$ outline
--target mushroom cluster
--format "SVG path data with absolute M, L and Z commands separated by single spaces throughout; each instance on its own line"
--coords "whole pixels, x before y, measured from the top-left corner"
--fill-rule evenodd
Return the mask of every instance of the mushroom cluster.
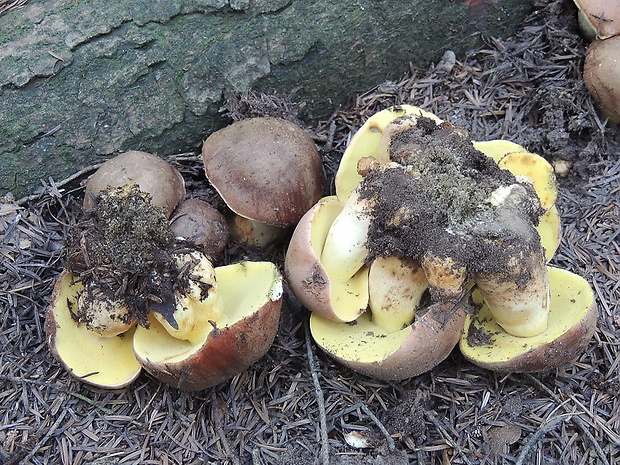
M 591 41 L 586 53 L 583 74 L 586 85 L 590 93 L 598 104 L 602 115 L 618 124 L 620 120 L 620 2 L 605 0 L 574 0 L 579 10 L 578 15 L 580 27 L 587 39 Z
M 542 158 L 508 141 L 471 142 L 468 133 L 414 106 L 398 106 L 376 113 L 354 134 L 341 162 L 336 178 L 336 195 L 323 198 L 305 214 L 295 229 L 286 255 L 285 270 L 289 286 L 311 313 L 311 332 L 316 342 L 327 353 L 356 371 L 382 379 L 402 379 L 427 371 L 443 360 L 458 343 L 466 358 L 481 366 L 502 371 L 530 371 L 551 369 L 568 362 L 582 351 L 590 340 L 596 324 L 596 310 L 592 290 L 583 278 L 547 265 L 560 241 L 560 220 L 555 204 L 557 191 L 552 167 Z
M 267 262 L 243 262 L 217 267 L 212 264 L 227 242 L 228 231 L 224 217 L 206 203 L 198 200 L 185 200 L 184 180 L 176 169 L 157 156 L 141 152 L 128 152 L 106 162 L 89 180 L 84 200 L 85 218 L 75 229 L 68 241 L 69 253 L 67 266 L 56 281 L 46 316 L 47 342 L 53 354 L 70 373 L 84 382 L 101 387 L 120 388 L 134 381 L 143 368 L 162 381 L 183 390 L 198 390 L 221 383 L 246 369 L 267 352 L 277 332 L 282 296 L 282 278 L 274 264 Z

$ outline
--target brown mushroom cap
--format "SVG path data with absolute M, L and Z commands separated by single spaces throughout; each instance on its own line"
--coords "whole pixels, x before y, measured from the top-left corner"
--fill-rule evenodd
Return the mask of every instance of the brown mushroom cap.
M 620 34 L 620 2 L 613 0 L 574 0 L 580 11 L 580 25 L 588 29 L 584 31 L 588 36 L 592 35 L 603 40 Z
M 158 156 L 144 152 L 134 151 L 128 151 L 108 160 L 92 175 L 87 184 L 84 199 L 84 208 L 90 208 L 94 207 L 94 200 L 100 192 L 109 187 L 120 187 L 128 183 L 134 183 L 138 185 L 141 191 L 146 192 L 152 196 L 152 203 L 156 206 L 165 207 L 169 216 L 185 195 L 185 184 L 182 176 L 177 169 Z
M 228 226 L 225 218 L 217 209 L 205 201 L 198 199 L 187 199 L 182 202 L 174 211 L 170 221 L 170 225 L 173 232 L 176 236 L 192 241 L 203 252 L 211 258 L 217 257 L 223 250 L 228 242 L 229 234 Z
M 237 122 L 212 134 L 204 143 L 202 152 L 207 177 L 231 209 L 239 215 L 253 220 L 277 226 L 288 226 L 296 223 L 322 196 L 324 175 L 320 157 L 312 140 L 298 125 L 282 119 L 269 117 L 249 119 Z
M 587 50 L 586 54 L 583 74 L 585 83 L 591 95 L 600 105 L 603 111 L 603 115 L 617 122 L 620 122 L 620 36 L 616 36 L 605 40 L 598 40 L 591 43 Z

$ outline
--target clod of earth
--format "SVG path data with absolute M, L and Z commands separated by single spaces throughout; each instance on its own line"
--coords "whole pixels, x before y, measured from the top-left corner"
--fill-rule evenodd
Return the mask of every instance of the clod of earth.
M 287 280 L 300 301 L 312 311 L 311 328 L 315 341 L 332 357 L 360 372 L 383 379 L 402 379 L 428 370 L 443 360 L 460 340 L 463 348 L 469 339 L 461 337 L 465 324 L 468 292 L 475 286 L 475 293 L 485 303 L 486 318 L 513 340 L 530 341 L 556 335 L 554 348 L 570 342 L 570 350 L 555 350 L 549 369 L 563 364 L 582 351 L 594 328 L 596 311 L 592 301 L 587 307 L 586 318 L 581 310 L 567 311 L 565 317 L 557 317 L 558 302 L 571 304 L 572 300 L 556 283 L 557 273 L 546 267 L 560 241 L 560 220 L 555 204 L 557 191 L 552 167 L 543 159 L 508 141 L 472 142 L 467 132 L 412 106 L 398 106 L 377 113 L 355 134 L 343 157 L 336 179 L 337 196 L 323 198 L 302 218 L 294 232 L 285 261 Z M 530 369 L 535 365 L 479 362 L 475 350 L 466 356 L 475 363 L 492 368 L 513 370 Z M 494 352 L 502 360 L 506 338 L 491 338 Z M 568 329 L 562 332 L 556 328 L 559 319 Z M 562 336 L 580 331 L 581 338 Z
M 132 173 L 123 185 L 113 177 L 110 186 L 101 185 L 104 176 L 99 172 L 92 176 L 99 184 L 97 189 L 87 192 L 93 205 L 85 210 L 85 217 L 74 229 L 68 239 L 69 255 L 67 266 L 56 282 L 46 314 L 47 341 L 52 353 L 69 372 L 86 383 L 106 388 L 118 388 L 130 384 L 144 368 L 157 378 L 180 389 L 199 390 L 222 382 L 245 370 L 267 352 L 277 332 L 282 296 L 282 279 L 274 264 L 265 262 L 245 262 L 214 268 L 205 251 L 205 243 L 198 244 L 191 239 L 198 234 L 194 220 L 182 225 L 178 221 L 196 215 L 194 206 L 204 213 L 205 206 L 195 202 L 175 210 L 172 228 L 168 216 L 178 202 L 180 181 L 172 167 L 168 170 L 160 163 L 142 166 L 139 185 Z M 127 173 L 135 168 L 133 156 L 111 162 L 115 173 Z M 199 226 L 207 231 L 217 231 L 222 220 L 215 215 L 215 226 L 202 216 Z M 175 189 L 160 186 L 162 174 L 170 172 Z M 164 196 L 155 204 L 154 196 L 147 192 L 170 193 L 173 200 Z M 152 165 L 155 173 L 145 173 Z M 129 168 L 123 165 L 129 159 Z M 110 175 L 107 167 L 103 174 Z
M 264 246 L 281 236 L 286 227 L 294 226 L 308 209 L 323 196 L 324 174 L 321 159 L 313 141 L 304 130 L 292 122 L 278 118 L 264 117 L 239 121 L 210 135 L 204 143 L 202 151 L 206 175 L 233 213 L 230 222 L 231 233 L 237 238 L 252 244 Z

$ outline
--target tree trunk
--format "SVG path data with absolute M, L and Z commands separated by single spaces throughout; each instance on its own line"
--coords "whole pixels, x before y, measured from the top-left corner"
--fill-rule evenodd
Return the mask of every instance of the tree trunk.
M 177 153 L 193 149 L 222 123 L 217 114 L 225 91 L 261 90 L 294 91 L 296 100 L 307 102 L 302 117 L 310 119 L 327 115 L 351 93 L 364 90 L 403 73 L 409 62 L 422 67 L 439 59 L 445 50 L 454 50 L 458 54 L 479 45 L 480 35 L 509 35 L 530 10 L 529 0 L 350 0 L 159 0 L 144 2 L 136 0 L 100 1 L 33 0 L 21 8 L 0 16 L 0 196 L 10 190 L 17 196 L 28 193 L 50 176 L 58 180 L 104 156 L 131 149 L 162 153 Z

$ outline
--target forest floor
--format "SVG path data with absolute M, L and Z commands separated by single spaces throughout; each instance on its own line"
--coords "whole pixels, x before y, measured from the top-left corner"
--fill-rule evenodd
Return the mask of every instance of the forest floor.
M 473 140 L 509 139 L 539 154 L 558 167 L 559 199 L 564 234 L 553 264 L 585 277 L 593 287 L 599 311 L 598 329 L 583 356 L 552 373 L 499 374 L 471 365 L 457 350 L 430 372 L 400 382 L 376 381 L 339 366 L 314 346 L 308 331 L 308 313 L 287 293 L 279 332 L 268 356 L 227 383 L 196 393 L 181 392 L 143 374 L 128 388 L 110 391 L 84 385 L 64 371 L 49 353 L 44 332 L 44 315 L 53 282 L 66 260 L 62 241 L 67 227 L 75 221 L 75 205 L 83 194 L 83 181 L 97 167 L 91 167 L 64 181 L 45 180 L 43 190 L 16 202 L 5 199 L 0 205 L 0 420 L 0 463 L 7 464 L 269 464 L 444 464 L 620 464 L 620 128 L 599 118 L 580 76 L 587 42 L 578 33 L 573 2 L 558 0 L 535 0 L 535 11 L 511 39 L 491 39 L 450 66 L 405 70 L 402 77 L 350 98 L 327 120 L 305 125 L 319 148 L 331 182 L 351 135 L 375 112 L 397 104 L 414 104 L 470 131 Z M 232 121 L 251 116 L 276 115 L 296 119 L 304 107 L 281 96 L 249 93 L 229 97 L 222 114 Z M 207 184 L 198 153 L 167 156 L 184 174 L 189 196 L 214 199 L 215 193 Z M 259 252 L 233 244 L 226 257 L 271 259 L 282 269 L 285 243 Z M 369 441 L 366 448 L 356 448 L 346 443 L 352 431 Z

